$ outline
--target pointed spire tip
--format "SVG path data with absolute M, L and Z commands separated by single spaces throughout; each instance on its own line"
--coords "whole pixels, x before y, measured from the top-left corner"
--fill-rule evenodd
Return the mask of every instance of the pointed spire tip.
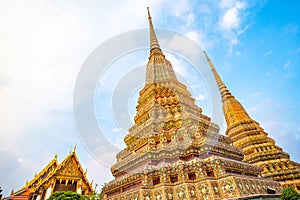
M 149 7 L 147 7 L 148 13 L 149 26 L 150 32 L 150 50 L 156 49 L 160 49 L 160 48 L 155 32 L 153 27 L 152 20 L 150 13 L 150 11 Z
M 148 14 L 148 18 L 151 18 L 150 11 L 149 7 L 147 7 Z
M 231 94 L 224 83 L 219 75 L 216 70 L 212 62 L 207 54 L 205 50 L 203 50 L 203 52 L 210 67 L 214 76 L 221 95 L 222 101 L 226 96 L 230 95 L 231 97 Z

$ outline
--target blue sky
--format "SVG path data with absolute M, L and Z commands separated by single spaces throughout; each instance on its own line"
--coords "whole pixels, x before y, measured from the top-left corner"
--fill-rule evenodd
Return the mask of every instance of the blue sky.
M 288 0 L 283 3 L 279 1 L 213 0 L 190 1 L 168 0 L 146 2 L 129 0 L 119 1 L 63 1 L 31 0 L 26 2 L 20 1 L 0 1 L 0 112 L 1 125 L 0 142 L 0 184 L 4 189 L 5 194 L 9 194 L 12 188 L 18 189 L 33 177 L 34 173 L 40 170 L 58 153 L 60 161 L 66 156 L 72 146 L 77 143 L 77 153 L 84 168 L 88 168 L 88 178 L 100 185 L 112 179 L 108 168 L 92 157 L 86 143 L 82 143 L 78 135 L 73 113 L 73 94 L 75 82 L 83 63 L 98 46 L 112 37 L 127 31 L 148 27 L 146 7 L 150 6 L 153 22 L 156 28 L 173 30 L 192 39 L 207 51 L 224 82 L 249 113 L 290 156 L 295 161 L 300 162 L 300 129 L 299 125 L 300 99 L 299 89 L 300 39 L 299 34 L 300 18 L 298 10 L 300 2 Z M 117 84 L 129 71 L 145 64 L 148 57 L 148 50 L 143 50 L 130 53 L 113 62 L 104 83 L 99 80 L 95 95 L 95 111 L 97 119 L 107 138 L 118 147 L 123 147 L 122 138 L 125 133 L 121 131 L 112 112 L 112 97 Z M 187 84 L 205 114 L 210 115 L 212 111 L 211 97 L 204 83 L 199 78 L 194 78 L 191 66 L 179 56 L 166 51 L 167 58 L 171 61 L 181 80 Z M 131 94 L 127 104 L 129 116 L 133 118 L 139 84 Z M 165 39 L 158 37 L 161 42 Z

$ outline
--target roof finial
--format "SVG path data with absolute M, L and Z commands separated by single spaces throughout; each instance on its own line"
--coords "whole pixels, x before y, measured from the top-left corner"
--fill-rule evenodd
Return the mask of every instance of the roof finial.
M 149 24 L 150 34 L 150 51 L 154 49 L 160 49 L 160 48 L 155 32 L 153 27 L 152 20 L 150 13 L 149 7 L 147 7 L 148 15 Z
M 77 145 L 78 144 L 75 144 L 73 149 L 73 153 L 75 153 Z
M 73 153 L 72 152 L 72 144 L 69 151 L 69 154 Z

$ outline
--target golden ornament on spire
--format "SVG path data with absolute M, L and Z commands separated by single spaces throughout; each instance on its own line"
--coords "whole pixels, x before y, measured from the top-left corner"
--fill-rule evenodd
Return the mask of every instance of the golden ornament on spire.
M 147 64 L 146 75 L 146 84 L 151 83 L 164 83 L 172 81 L 173 82 L 178 82 L 174 71 L 171 64 L 165 57 L 165 56 L 161 50 L 153 27 L 152 20 L 150 14 L 149 7 L 147 7 L 148 13 L 149 26 L 150 34 L 150 53 L 149 60 Z
M 207 60 L 212 71 L 217 83 L 217 85 L 219 89 L 222 99 L 222 100 L 231 95 L 231 94 L 225 85 L 215 69 L 210 59 L 204 49 L 203 52 Z
M 160 48 L 155 32 L 153 27 L 152 20 L 150 13 L 149 7 L 147 7 L 148 13 L 149 26 L 150 32 L 150 50 L 156 49 L 160 49 Z
M 73 152 L 75 152 L 77 147 L 77 144 L 75 144 L 73 150 Z

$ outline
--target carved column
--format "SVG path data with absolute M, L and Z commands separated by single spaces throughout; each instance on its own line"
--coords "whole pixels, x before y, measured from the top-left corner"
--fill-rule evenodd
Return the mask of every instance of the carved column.
M 47 199 L 51 196 L 52 192 L 52 184 L 50 184 L 46 191 L 45 198 L 46 199 Z
M 184 182 L 186 180 L 186 176 L 185 167 L 183 163 L 180 163 L 177 170 L 178 174 L 178 179 L 180 182 Z
M 80 179 L 77 183 L 77 187 L 76 191 L 78 194 L 82 194 L 82 182 Z
M 160 177 L 161 175 L 160 180 L 161 178 L 160 182 L 163 183 L 169 183 L 170 182 L 167 170 L 168 170 L 167 167 L 163 166 L 160 172 Z
M 41 198 L 41 194 L 39 194 L 36 199 L 36 200 L 40 200 Z

